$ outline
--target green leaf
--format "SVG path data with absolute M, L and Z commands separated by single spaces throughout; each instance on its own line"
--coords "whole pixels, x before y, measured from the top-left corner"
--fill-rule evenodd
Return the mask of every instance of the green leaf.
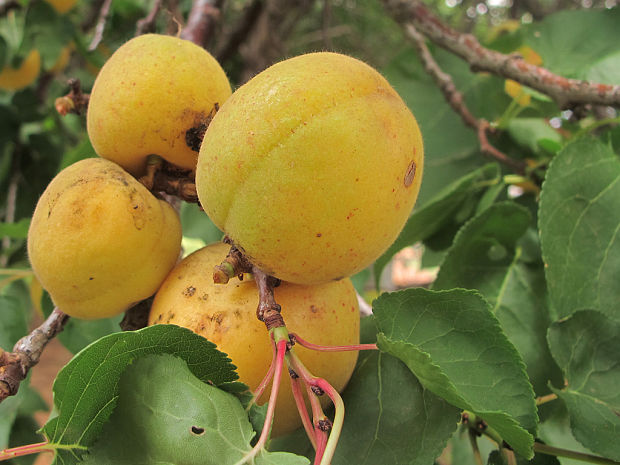
M 493 182 L 499 182 L 499 168 L 497 164 L 488 164 L 461 178 L 447 186 L 422 208 L 416 210 L 409 219 L 397 239 L 381 257 L 374 264 L 375 283 L 378 284 L 382 272 L 385 266 L 398 251 L 405 247 L 430 237 L 451 222 L 457 211 L 461 208 L 468 198 L 479 195 Z
M 538 261 L 533 264 L 523 260 L 523 247 L 520 242 L 531 222 L 531 215 L 527 209 L 513 202 L 502 202 L 493 205 L 466 224 L 458 234 L 441 267 L 433 288 L 438 290 L 458 288 L 477 289 L 490 304 L 504 331 L 524 359 L 529 377 L 537 393 L 541 395 L 549 392 L 548 383 L 550 379 L 561 382 L 561 375 L 551 356 L 547 345 L 546 334 L 550 321 L 543 270 Z
M 183 235 L 187 237 L 201 239 L 207 244 L 214 242 L 220 241 L 224 235 L 212 222 L 205 212 L 195 204 L 183 202 L 180 212 L 180 217 L 183 230 Z
M 7 236 L 11 238 L 19 239 L 23 239 L 27 238 L 29 225 L 30 225 L 30 218 L 24 218 L 14 223 L 0 223 L 0 237 L 4 237 Z
M 620 382 L 620 323 L 611 320 L 599 311 L 579 311 L 566 319 L 555 323 L 550 327 L 548 337 L 552 353 L 565 375 L 567 385 L 563 390 L 554 390 L 566 404 L 571 420 L 571 427 L 575 438 L 590 450 L 616 460 L 620 460 L 620 393 L 618 386 Z
M 100 437 L 82 462 L 86 465 L 148 465 L 163 463 L 190 465 L 229 465 L 237 463 L 251 448 L 250 441 L 255 434 L 240 401 L 233 395 L 201 381 L 191 372 L 185 362 L 170 355 L 151 355 L 138 360 L 124 373 L 120 380 L 118 405 Z M 249 463 L 258 465 L 277 464 L 304 465 L 309 463 L 307 459 L 282 452 L 274 453 L 265 452 Z
M 418 288 L 383 295 L 374 302 L 374 313 L 380 332 L 378 339 L 379 348 L 401 359 L 416 376 L 424 387 L 459 408 L 470 410 L 481 417 L 509 443 L 517 453 L 527 458 L 532 458 L 533 437 L 527 430 L 535 433 L 538 420 L 532 387 L 528 381 L 523 362 L 515 348 L 508 340 L 491 312 L 488 304 L 477 292 L 457 289 L 450 291 L 434 291 Z
M 69 19 L 64 15 L 58 14 L 54 8 L 47 2 L 33 2 L 29 4 L 26 15 L 24 28 L 25 34 L 24 42 L 21 49 L 29 50 L 34 47 L 40 52 L 44 69 L 52 67 L 56 62 L 62 50 L 72 39 L 75 28 Z
M 347 411 L 343 430 L 332 465 L 384 464 L 397 465 L 429 465 L 440 454 L 454 430 L 460 417 L 460 411 L 424 388 L 401 361 L 385 353 L 368 351 L 361 354 L 355 371 L 343 395 Z
M 585 78 L 589 69 L 604 57 L 620 50 L 620 10 L 615 8 L 604 10 L 585 9 L 569 11 L 565 10 L 549 15 L 539 22 L 532 24 L 527 31 L 526 43 L 542 56 L 544 67 L 565 77 Z
M 620 271 L 620 215 L 620 161 L 609 147 L 594 139 L 580 139 L 570 144 L 554 158 L 549 168 L 542 190 L 539 211 L 539 228 L 550 298 L 559 318 L 567 316 L 579 309 L 597 309 L 614 319 L 620 320 L 620 287 L 617 282 Z
M 510 120 L 507 128 L 508 132 L 515 142 L 535 153 L 539 151 L 539 141 L 544 140 L 543 144 L 549 144 L 549 141 L 558 144 L 562 142 L 562 138 L 557 131 L 554 130 L 544 118 L 514 118 Z
M 95 441 L 115 407 L 118 396 L 118 381 L 125 368 L 140 357 L 153 354 L 169 354 L 177 356 L 186 361 L 191 370 L 201 381 L 210 382 L 216 385 L 235 380 L 237 376 L 233 366 L 225 355 L 215 349 L 215 345 L 189 330 L 172 325 L 156 325 L 137 331 L 111 334 L 95 342 L 76 355 L 59 373 L 54 383 L 54 403 L 56 415 L 45 424 L 42 430 L 50 443 L 58 446 L 57 457 L 62 461 L 77 456 Z
M 586 79 L 594 82 L 614 85 L 620 82 L 620 51 L 615 53 L 604 58 L 592 66 L 587 72 Z
M 5 350 L 11 352 L 15 343 L 27 333 L 27 313 L 18 298 L 10 295 L 0 295 L 0 311 L 2 315 L 0 319 L 0 348 Z

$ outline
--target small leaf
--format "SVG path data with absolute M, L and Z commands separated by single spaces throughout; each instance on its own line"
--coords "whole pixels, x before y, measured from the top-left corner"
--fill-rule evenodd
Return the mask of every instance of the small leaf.
M 118 380 L 127 366 L 140 357 L 152 354 L 169 354 L 177 356 L 186 361 L 191 370 L 201 381 L 210 382 L 216 385 L 235 380 L 237 376 L 232 365 L 225 355 L 215 349 L 215 345 L 189 330 L 172 325 L 157 325 L 137 331 L 111 334 L 92 344 L 75 356 L 59 373 L 54 383 L 54 403 L 56 415 L 45 424 L 42 430 L 51 444 L 63 446 L 56 452 L 61 461 L 77 456 L 95 441 L 115 407 L 118 396 Z
M 118 405 L 98 440 L 81 463 L 97 465 L 150 465 L 154 463 L 163 463 L 193 465 L 231 465 L 238 462 L 251 448 L 250 441 L 255 433 L 240 402 L 234 395 L 202 382 L 189 369 L 185 362 L 170 355 L 150 355 L 137 360 L 123 375 L 120 380 Z M 308 459 L 289 454 L 264 452 L 253 462 L 257 464 L 307 465 Z
M 27 313 L 24 307 L 18 298 L 10 295 L 0 295 L 0 309 L 2 316 L 0 319 L 0 348 L 5 350 L 11 352 L 15 343 L 27 333 Z
M 29 225 L 30 225 L 30 218 L 24 218 L 14 223 L 0 223 L 0 237 L 4 237 L 7 236 L 11 238 L 18 239 L 23 239 L 27 238 Z
M 541 196 L 539 211 L 539 229 L 549 291 L 554 308 L 560 318 L 582 309 L 597 309 L 620 322 L 620 287 L 616 284 L 620 271 L 620 215 L 620 161 L 607 145 L 593 139 L 580 139 L 570 144 L 554 158 L 548 170 Z
M 544 140 L 546 145 L 550 141 L 557 144 L 562 143 L 562 138 L 549 124 L 544 118 L 512 118 L 508 124 L 507 130 L 514 141 L 534 152 L 538 152 L 539 142 Z
M 517 351 L 507 339 L 489 308 L 488 304 L 477 292 L 464 290 L 440 291 L 430 291 L 419 288 L 381 295 L 374 303 L 375 316 L 380 332 L 378 339 L 379 348 L 401 359 L 416 376 L 424 387 L 459 408 L 470 410 L 480 416 L 508 442 L 517 453 L 527 458 L 532 458 L 533 437 L 527 430 L 536 431 L 538 421 L 533 391 L 525 373 L 524 365 Z
M 460 416 L 460 411 L 447 403 L 428 390 L 423 388 L 418 381 L 402 362 L 388 354 L 373 352 L 361 353 L 355 372 L 343 395 L 347 411 L 343 430 L 332 465 L 384 464 L 397 465 L 429 465 L 439 455 L 455 429 Z
M 598 311 L 581 311 L 564 320 L 554 323 L 548 333 L 549 344 L 553 355 L 565 374 L 567 386 L 561 390 L 555 390 L 559 397 L 566 403 L 571 420 L 571 427 L 575 438 L 590 450 L 616 460 L 620 460 L 620 392 L 617 387 L 620 383 L 620 323 L 611 320 Z
M 396 240 L 390 247 L 376 262 L 374 266 L 375 281 L 377 285 L 382 271 L 393 255 L 403 248 L 430 237 L 451 222 L 456 213 L 470 196 L 479 194 L 489 185 L 489 181 L 499 180 L 499 167 L 495 164 L 489 164 L 476 170 L 447 186 L 423 207 L 415 211 Z
M 529 377 L 539 395 L 549 392 L 548 383 L 550 379 L 561 382 L 561 375 L 549 352 L 546 339 L 547 329 L 550 323 L 543 269 L 539 264 L 540 258 L 533 263 L 524 260 L 522 240 L 532 220 L 529 210 L 513 202 L 502 202 L 493 205 L 465 225 L 458 234 L 441 267 L 433 288 L 438 290 L 442 289 L 463 288 L 479 290 L 491 305 L 492 311 L 500 322 L 509 339 L 519 351 L 526 364 Z

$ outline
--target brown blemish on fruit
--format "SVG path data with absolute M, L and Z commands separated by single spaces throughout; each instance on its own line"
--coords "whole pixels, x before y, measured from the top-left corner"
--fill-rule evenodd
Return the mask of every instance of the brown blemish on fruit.
M 314 305 L 311 305 L 310 307 L 310 311 L 313 313 L 317 313 L 319 310 L 319 308 Z
M 197 289 L 193 286 L 190 286 L 185 289 L 184 290 L 182 293 L 184 296 L 189 297 L 193 296 L 196 290 Z
M 411 186 L 415 177 L 416 171 L 416 164 L 414 160 L 412 160 L 409 165 L 406 172 L 404 179 L 404 186 L 407 187 Z
M 321 233 L 317 233 L 316 236 L 318 238 L 322 237 L 322 234 Z
M 211 121 L 219 109 L 219 105 L 216 101 L 212 110 L 207 114 L 200 112 L 195 114 L 193 126 L 185 132 L 185 141 L 187 146 L 193 151 L 198 152 L 200 151 L 200 147 L 206 131 Z

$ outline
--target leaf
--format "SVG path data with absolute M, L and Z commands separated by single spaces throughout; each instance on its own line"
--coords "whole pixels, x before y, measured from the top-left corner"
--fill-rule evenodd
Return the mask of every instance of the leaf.
M 59 372 L 53 387 L 56 416 L 47 421 L 42 430 L 50 443 L 62 447 L 57 450 L 57 457 L 61 462 L 80 455 L 82 451 L 95 441 L 115 407 L 118 396 L 118 380 L 127 366 L 140 357 L 152 354 L 169 354 L 177 356 L 186 361 L 190 369 L 201 381 L 210 382 L 216 385 L 235 380 L 237 376 L 233 366 L 223 353 L 216 350 L 214 344 L 189 330 L 172 325 L 155 325 L 138 331 L 111 334 L 93 343 L 78 354 Z
M 529 377 L 537 393 L 541 395 L 549 392 L 548 383 L 550 379 L 561 381 L 561 375 L 551 356 L 547 345 L 546 334 L 550 321 L 543 270 L 538 261 L 533 264 L 524 261 L 522 240 L 531 222 L 531 215 L 527 209 L 512 202 L 502 202 L 493 205 L 466 224 L 458 234 L 441 267 L 433 288 L 438 290 L 458 288 L 477 289 L 490 304 L 509 340 L 515 345 L 525 362 Z
M 23 336 L 27 334 L 27 313 L 18 298 L 8 295 L 0 295 L 0 311 L 2 315 L 0 319 L 0 348 L 5 350 L 11 352 L 15 343 Z
M 447 403 L 422 386 L 402 362 L 388 354 L 371 351 L 361 354 L 355 371 L 343 395 L 346 408 L 344 427 L 332 465 L 380 464 L 401 465 L 429 465 L 439 455 L 455 429 L 460 416 L 460 411 Z
M 554 158 L 549 168 L 542 190 L 539 211 L 539 228 L 550 298 L 559 318 L 567 316 L 579 309 L 597 309 L 614 319 L 620 321 L 620 287 L 617 282 L 620 271 L 620 189 L 620 160 L 607 146 L 593 139 L 580 139 L 570 144 Z
M 44 69 L 49 69 L 55 64 L 62 50 L 72 39 L 75 28 L 71 22 L 66 16 L 58 14 L 52 6 L 47 2 L 35 2 L 28 5 L 24 26 L 25 36 L 25 40 L 21 47 L 29 50 L 34 47 L 40 51 Z
M 0 223 L 0 237 L 4 237 L 7 236 L 11 238 L 18 239 L 23 239 L 27 238 L 28 230 L 30 222 L 30 218 L 24 218 L 15 223 Z
M 214 242 L 220 241 L 224 235 L 212 222 L 205 212 L 195 204 L 183 202 L 180 212 L 180 217 L 184 236 L 187 237 L 201 239 L 207 244 Z
M 541 21 L 532 24 L 527 30 L 526 43 L 542 56 L 544 67 L 556 73 L 566 77 L 585 78 L 589 69 L 604 57 L 620 50 L 620 30 L 617 26 L 620 22 L 620 10 L 616 9 L 559 11 L 546 17 Z
M 562 137 L 549 124 L 544 118 L 512 118 L 508 124 L 507 130 L 514 141 L 535 153 L 539 151 L 539 141 L 545 140 L 544 144 L 549 144 L 549 141 L 557 143 L 562 143 Z
M 456 213 L 469 197 L 479 195 L 490 183 L 499 179 L 499 168 L 497 164 L 487 164 L 448 185 L 423 207 L 415 211 L 409 219 L 397 239 L 381 257 L 374 263 L 374 270 L 375 282 L 377 286 L 382 272 L 385 266 L 398 251 L 405 247 L 430 237 L 451 222 Z
M 618 388 L 620 381 L 620 323 L 611 320 L 602 313 L 595 311 L 580 311 L 568 318 L 555 323 L 549 329 L 548 338 L 552 354 L 564 372 L 567 385 L 563 390 L 554 390 L 566 404 L 571 420 L 571 427 L 575 438 L 590 450 L 615 460 L 620 460 L 620 392 Z
M 518 353 L 503 333 L 487 302 L 477 292 L 458 289 L 450 291 L 434 291 L 418 288 L 383 295 L 374 302 L 374 313 L 380 333 L 378 337 L 379 348 L 401 359 L 416 376 L 424 387 L 459 408 L 470 410 L 481 417 L 511 445 L 517 453 L 529 459 L 532 455 L 533 436 L 526 430 L 535 433 L 538 421 L 533 391 L 525 373 L 524 365 Z
M 123 375 L 120 380 L 118 405 L 102 434 L 82 463 L 101 465 L 150 465 L 154 463 L 164 463 L 190 465 L 228 465 L 237 463 L 251 448 L 250 441 L 255 434 L 240 401 L 233 395 L 201 381 L 189 370 L 185 362 L 170 355 L 150 355 L 137 360 Z M 309 463 L 307 459 L 282 452 L 274 453 L 265 452 L 253 462 L 258 465 L 277 464 L 304 465 Z
M 620 51 L 615 53 L 604 58 L 592 66 L 587 72 L 586 79 L 599 83 L 614 85 L 620 81 Z
M 553 410 L 551 414 L 541 423 L 539 429 L 540 433 L 539 436 L 545 443 L 568 450 L 591 454 L 592 452 L 585 448 L 576 440 L 572 434 L 570 426 L 570 420 L 564 403 L 559 401 L 549 405 Z M 584 462 L 574 459 L 570 459 L 562 457 L 561 460 L 562 465 L 583 465 Z

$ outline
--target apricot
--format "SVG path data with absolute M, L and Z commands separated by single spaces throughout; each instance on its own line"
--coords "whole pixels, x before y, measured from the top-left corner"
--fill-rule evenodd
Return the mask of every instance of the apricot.
M 62 170 L 50 183 L 37 203 L 28 233 L 28 252 L 33 271 L 42 285 L 49 293 L 55 305 L 70 316 L 87 319 L 108 317 L 122 312 L 135 303 L 154 294 L 178 258 L 180 252 L 181 226 L 177 213 L 167 202 L 157 199 L 142 185 L 115 163 L 100 158 L 92 158 L 80 161 Z
M 272 360 L 271 341 L 265 325 L 257 319 L 258 292 L 254 280 L 232 281 L 225 285 L 214 285 L 210 271 L 226 257 L 228 246 L 217 243 L 205 247 L 188 256 L 173 269 L 156 294 L 149 317 L 149 324 L 174 324 L 191 329 L 216 344 L 220 350 L 228 354 L 237 369 L 240 379 L 254 391 L 267 372 Z M 356 295 L 350 280 L 344 280 L 311 286 L 283 283 L 275 289 L 275 299 L 282 307 L 282 315 L 289 330 L 314 343 L 326 345 L 340 345 L 359 344 L 359 312 Z M 295 350 L 304 363 L 315 376 L 324 377 L 338 390 L 342 390 L 350 378 L 357 359 L 357 352 L 337 352 L 327 353 L 308 350 L 297 344 Z M 273 430 L 274 436 L 284 434 L 300 427 L 301 423 L 290 388 L 290 380 L 285 371 L 276 409 Z M 269 387 L 258 402 L 267 402 L 270 392 Z
M 32 84 L 39 75 L 41 67 L 41 57 L 39 51 L 35 49 L 32 49 L 17 68 L 13 68 L 7 65 L 0 73 L 0 89 L 12 91 L 20 90 Z
M 215 116 L 206 133 L 200 152 L 196 176 L 198 196 L 207 214 L 253 262 L 267 273 L 287 281 L 304 284 L 324 282 L 348 276 L 368 266 L 394 241 L 407 219 L 417 197 L 423 173 L 423 142 L 416 120 L 398 94 L 376 70 L 356 59 L 335 53 L 311 53 L 281 62 L 260 73 L 236 91 Z
M 92 144 L 98 155 L 116 162 L 134 175 L 143 175 L 147 155 L 158 154 L 171 163 L 185 169 L 194 170 L 203 133 L 216 106 L 222 105 L 232 92 L 225 73 L 218 63 L 207 51 L 191 42 L 176 37 L 153 34 L 146 34 L 128 41 L 112 54 L 99 72 L 91 92 L 87 116 L 87 129 Z
M 58 13 L 63 14 L 67 12 L 73 8 L 77 4 L 77 0 L 44 0 L 48 3 L 55 9 Z

